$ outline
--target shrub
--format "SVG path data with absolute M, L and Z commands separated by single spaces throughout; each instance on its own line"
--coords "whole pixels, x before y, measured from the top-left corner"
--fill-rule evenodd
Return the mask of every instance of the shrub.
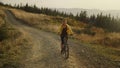
M 8 32 L 8 30 L 5 24 L 3 24 L 0 28 L 0 41 L 1 41 L 8 38 L 9 36 L 7 32 Z
M 73 29 L 74 32 L 78 34 L 81 34 L 83 32 L 79 29 Z
M 84 32 L 82 33 L 94 36 L 95 34 L 96 33 L 88 29 L 86 29 L 82 31 Z

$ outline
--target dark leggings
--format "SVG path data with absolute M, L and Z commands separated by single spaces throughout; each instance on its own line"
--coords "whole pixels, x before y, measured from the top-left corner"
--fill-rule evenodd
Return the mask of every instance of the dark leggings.
M 66 39 L 66 43 L 68 39 L 68 36 L 67 35 L 63 36 L 61 34 L 60 38 L 61 36 L 61 44 L 65 44 L 64 39 L 65 37 Z

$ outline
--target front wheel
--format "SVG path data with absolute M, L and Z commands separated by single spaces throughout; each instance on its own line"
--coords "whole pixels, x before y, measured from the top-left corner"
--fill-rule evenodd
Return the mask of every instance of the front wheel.
M 67 44 L 65 47 L 65 59 L 68 59 L 69 57 L 69 48 Z
M 68 59 L 69 57 L 69 49 L 68 45 L 65 45 L 61 54 L 62 54 L 65 59 Z
M 69 57 L 69 47 L 67 43 L 67 37 L 64 37 L 64 42 L 63 55 L 65 59 L 68 59 Z

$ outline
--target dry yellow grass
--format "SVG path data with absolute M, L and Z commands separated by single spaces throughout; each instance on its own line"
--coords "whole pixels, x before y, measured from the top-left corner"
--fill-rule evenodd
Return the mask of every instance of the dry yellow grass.
M 22 20 L 23 20 L 30 25 L 37 27 L 41 29 L 45 29 L 46 31 L 46 29 L 50 31 L 52 30 L 56 32 L 57 31 L 56 27 L 57 29 L 58 25 L 63 21 L 59 19 L 63 19 L 65 18 L 51 16 L 40 14 L 35 14 L 26 12 L 21 10 L 11 9 L 13 13 L 14 13 L 16 17 Z M 72 19 L 69 19 L 68 17 L 68 24 L 72 26 L 73 28 L 80 27 L 80 29 L 85 27 L 87 25 L 81 22 L 77 21 L 76 21 Z
M 95 44 L 100 44 L 105 45 L 114 46 L 115 43 L 115 46 L 118 46 L 120 38 L 120 33 L 107 33 L 101 28 L 93 27 L 85 29 L 87 28 L 85 27 L 90 25 L 88 25 L 78 21 L 76 21 L 72 19 L 69 19 L 68 17 L 68 24 L 71 25 L 72 28 L 75 33 L 74 37 L 84 42 Z M 52 32 L 57 32 L 58 30 L 58 26 L 60 25 L 61 21 L 55 21 L 61 18 L 59 17 L 54 17 L 41 14 L 35 14 L 26 12 L 21 10 L 11 9 L 13 13 L 14 13 L 16 17 L 22 20 L 26 21 L 27 24 L 31 25 L 40 29 L 41 29 Z M 85 31 L 85 30 L 92 32 L 93 32 L 96 34 L 92 36 L 92 35 L 84 33 L 83 31 Z M 106 39 L 107 37 L 107 41 Z M 109 43 L 111 44 L 108 44 Z
M 28 42 L 28 38 L 30 42 L 30 37 L 26 37 L 26 33 L 20 30 L 16 29 L 12 26 L 7 23 L 7 21 L 5 24 L 5 20 L 6 14 L 5 16 L 4 9 L 6 8 L 3 7 L 2 9 L 0 5 L 0 27 L 2 35 L 0 34 L 0 38 L 1 38 L 3 34 L 5 36 L 9 36 L 9 38 L 4 38 L 4 39 L 0 41 L 0 67 L 1 67 L 5 64 L 11 65 L 19 63 L 20 59 L 22 58 L 24 53 L 25 53 L 25 49 L 23 48 L 27 48 L 31 46 L 26 46 L 31 44 Z M 8 29 L 11 28 L 13 29 Z M 5 30 L 2 30 L 3 29 Z
M 9 33 L 8 31 L 9 35 L 13 36 L 7 39 L 5 39 L 1 42 L 0 43 L 0 61 L 1 59 L 0 63 L 0 67 L 1 67 L 5 64 L 13 65 L 15 64 L 22 64 L 20 63 L 21 59 L 24 59 L 22 58 L 26 56 L 24 56 L 26 53 L 26 48 L 30 48 L 31 46 L 30 45 L 32 44 L 29 43 L 30 39 L 29 37 L 26 37 L 26 33 L 24 32 L 19 31 L 15 29 L 16 30 L 9 31 Z M 29 38 L 29 42 L 28 40 Z M 14 65 L 16 66 L 18 65 Z
M 118 48 L 120 43 L 120 33 L 106 33 L 103 29 L 94 27 L 93 27 L 88 30 L 95 32 L 95 35 L 93 36 L 88 34 L 82 33 L 78 33 L 76 32 L 74 36 L 76 38 L 86 43 L 99 44 L 110 46 L 114 46 Z M 24 11 L 20 10 L 12 9 L 12 11 L 15 15 L 18 18 L 22 20 L 27 21 L 25 22 L 35 27 L 45 30 L 52 32 L 57 32 L 58 27 L 60 23 L 60 22 L 58 23 L 52 19 L 53 17 L 48 16 L 41 14 L 36 14 L 28 13 Z M 94 46 L 94 45 L 92 46 L 97 53 L 109 58 L 113 60 L 120 60 L 119 55 L 119 50 L 113 49 L 114 48 L 110 49 L 109 47 L 100 46 L 98 45 Z M 73 20 L 69 20 L 69 24 L 72 25 L 73 30 L 75 30 L 79 32 L 83 30 L 87 30 L 86 29 L 85 27 L 89 25 L 87 25 Z M 21 45 L 23 41 L 22 37 L 21 39 L 16 40 L 16 44 L 19 45 Z M 18 48 L 19 50 L 19 46 L 17 46 Z M 15 50 L 16 52 L 16 47 Z M 14 48 L 13 51 L 14 53 Z M 20 53 L 19 51 L 18 53 Z M 18 43 L 20 44 L 17 44 Z
M 120 61 L 120 50 L 115 48 L 109 47 L 98 45 L 88 45 L 94 49 L 92 50 L 95 50 L 98 54 L 102 55 L 107 58 L 108 58 L 113 61 Z
M 5 12 L 4 14 L 3 10 L 0 9 L 0 27 L 4 22 Z
M 7 9 L 3 6 L 0 6 L 0 10 L 2 10 Z
M 120 33 L 115 33 L 117 32 L 111 33 L 107 32 L 107 34 L 103 29 L 99 28 L 93 27 L 89 30 L 95 32 L 95 35 L 86 34 L 84 33 L 76 34 L 75 37 L 76 38 L 80 40 L 82 40 L 80 41 L 87 43 L 85 42 L 93 44 L 98 44 L 102 45 L 107 46 L 118 48 L 120 48 L 119 43 L 120 45 Z M 85 29 L 83 28 L 84 29 L 76 28 L 77 31 L 77 29 L 81 31 Z
M 109 33 L 108 36 L 112 39 L 117 38 L 115 39 L 120 39 L 120 33 L 118 33 L 112 32 L 114 33 Z
M 20 10 L 12 9 L 12 11 L 15 15 L 16 17 L 25 21 L 27 21 L 25 22 L 31 25 L 36 25 L 40 24 L 40 25 L 48 23 L 49 22 L 46 22 L 50 20 L 49 16 L 48 16 L 41 14 L 36 14 L 30 13 Z
M 57 31 L 58 27 L 57 29 L 58 26 L 56 22 L 56 21 L 53 20 L 52 16 L 49 16 L 41 14 L 35 14 L 26 12 L 21 10 L 11 9 L 13 13 L 14 13 L 16 17 L 24 21 L 28 24 L 38 28 L 41 29 L 48 31 L 57 32 Z

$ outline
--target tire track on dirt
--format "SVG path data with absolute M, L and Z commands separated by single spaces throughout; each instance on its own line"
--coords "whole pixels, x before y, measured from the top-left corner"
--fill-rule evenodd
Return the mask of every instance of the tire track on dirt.
M 70 50 L 72 51 L 70 51 L 71 55 L 70 53 L 70 58 L 68 60 L 64 60 L 61 56 L 60 51 L 60 41 L 59 36 L 56 35 L 52 33 L 47 32 L 33 28 L 29 26 L 27 26 L 23 24 L 19 21 L 15 19 L 14 15 L 11 15 L 13 14 L 9 11 L 7 10 L 5 11 L 7 15 L 7 19 L 11 24 L 17 28 L 26 32 L 32 39 L 32 41 L 33 45 L 31 50 L 27 57 L 24 60 L 23 58 L 24 68 L 86 68 L 81 66 L 83 66 L 82 64 L 77 62 L 78 61 L 73 52 L 71 48 Z M 23 68 L 22 66 L 21 68 Z M 79 67 L 80 66 L 82 67 Z
M 96 52 L 87 46 L 86 46 L 82 44 L 80 44 L 80 42 L 75 40 L 69 39 L 71 40 L 68 40 L 70 51 L 70 56 L 68 60 L 64 60 L 62 56 L 61 58 L 60 49 L 60 40 L 59 36 L 53 33 L 42 31 L 44 30 L 39 30 L 27 25 L 20 21 L 16 19 L 14 15 L 8 10 L 5 11 L 7 16 L 6 18 L 7 22 L 9 22 L 15 27 L 19 29 L 24 32 L 26 32 L 28 36 L 30 36 L 32 41 L 30 41 L 33 45 L 31 50 L 27 55 L 27 57 L 23 58 L 22 63 L 23 61 L 23 66 L 20 68 L 120 68 L 119 66 L 117 66 L 111 62 L 111 61 L 100 55 L 96 54 Z

